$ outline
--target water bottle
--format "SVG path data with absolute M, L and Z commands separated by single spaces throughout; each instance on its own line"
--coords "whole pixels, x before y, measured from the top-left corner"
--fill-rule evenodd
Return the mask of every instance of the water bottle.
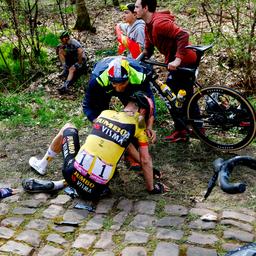
M 180 108 L 182 107 L 184 102 L 186 98 L 186 91 L 182 89 L 181 88 L 178 92 L 175 104 L 176 108 Z
M 168 85 L 164 83 L 161 83 L 160 85 L 160 89 L 161 89 L 163 93 L 167 98 L 170 102 L 171 103 L 173 103 L 176 99 L 176 95 L 173 93 L 172 92 Z

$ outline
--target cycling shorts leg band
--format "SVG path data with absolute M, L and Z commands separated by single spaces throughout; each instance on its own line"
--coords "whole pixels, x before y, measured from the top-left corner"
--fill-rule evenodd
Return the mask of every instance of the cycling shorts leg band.
M 68 128 L 64 130 L 63 135 L 62 147 L 62 151 L 64 162 L 64 168 L 74 159 L 78 152 L 80 148 L 78 130 L 74 128 Z

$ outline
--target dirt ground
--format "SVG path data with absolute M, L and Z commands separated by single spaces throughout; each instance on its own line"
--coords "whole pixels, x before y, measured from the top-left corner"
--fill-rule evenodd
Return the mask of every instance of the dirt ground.
M 192 139 L 187 143 L 164 143 L 160 136 L 158 142 L 150 148 L 155 166 L 163 172 L 163 176 L 162 181 L 170 187 L 170 192 L 163 195 L 163 200 L 191 205 L 203 198 L 208 182 L 214 171 L 212 162 L 219 157 L 227 159 L 236 155 L 248 155 L 256 158 L 256 148 L 251 145 L 240 151 L 233 153 L 218 152 L 209 148 L 197 139 Z M 31 128 L 20 127 L 16 129 L 8 129 L 0 124 L 0 168 L 1 172 L 0 177 L 0 187 L 6 186 L 21 187 L 21 180 L 26 177 L 39 177 L 30 170 L 28 163 L 30 157 L 36 155 L 43 156 L 51 140 L 57 131 L 50 128 L 39 128 L 35 127 Z M 74 32 L 74 37 L 79 38 L 85 45 L 91 64 L 98 58 L 95 54 L 95 51 L 112 47 L 115 37 L 113 27 L 120 20 L 121 12 L 111 7 L 106 7 L 97 18 L 95 24 L 98 33 L 94 34 L 88 32 L 80 33 Z M 245 193 L 238 195 L 229 195 L 223 192 L 216 186 L 207 201 L 211 204 L 215 204 L 222 208 L 230 206 L 245 207 L 256 210 L 256 187 L 255 170 L 243 167 L 236 167 L 232 176 L 235 181 L 245 181 L 248 185 Z M 134 172 L 129 172 L 123 162 L 121 162 L 117 173 L 113 179 L 111 187 L 114 196 L 119 197 L 123 195 L 129 198 L 143 198 L 149 196 L 145 191 L 143 179 Z M 56 93 L 56 87 L 60 85 L 60 81 L 56 78 L 56 74 L 52 74 L 45 80 L 43 85 L 46 91 L 49 92 L 49 97 L 59 97 Z M 61 179 L 61 157 L 60 155 L 50 167 L 48 173 L 43 179 Z M 87 131 L 85 128 L 80 131 L 80 136 L 82 141 L 86 136 Z M 40 80 L 31 85 L 30 89 L 36 89 L 36 86 L 42 84 L 42 80 Z M 157 133 L 163 136 L 162 128 L 158 125 Z M 76 95 L 71 95 L 69 100 L 77 100 Z M 99 26 L 99 24 L 108 24 L 105 26 Z M 78 93 L 83 93 L 82 88 Z
M 206 190 L 208 182 L 214 171 L 212 162 L 218 158 L 228 159 L 236 155 L 246 155 L 256 157 L 256 152 L 255 147 L 251 146 L 235 153 L 227 153 L 214 151 L 196 139 L 192 139 L 187 143 L 164 143 L 160 137 L 158 143 L 154 145 L 150 148 L 154 162 L 154 166 L 163 172 L 162 181 L 170 187 L 170 191 L 163 196 L 163 200 L 188 205 L 192 205 L 196 202 L 201 201 Z M 30 157 L 36 155 L 42 157 L 48 147 L 50 142 L 57 130 L 41 128 L 31 128 L 7 129 L 1 126 L 0 157 L 0 167 L 1 171 L 0 182 L 0 187 L 10 186 L 15 187 L 21 187 L 22 178 L 31 177 L 41 178 L 30 170 L 28 163 Z M 229 195 L 221 191 L 217 185 L 214 189 L 212 193 L 206 201 L 224 208 L 229 206 L 250 208 L 256 210 L 256 189 L 255 170 L 239 166 L 234 169 L 232 177 L 233 181 L 245 181 L 248 185 L 245 193 L 238 195 Z M 115 197 L 125 196 L 129 198 L 144 198 L 149 196 L 145 190 L 143 178 L 134 172 L 128 170 L 122 160 L 111 183 L 112 192 Z M 61 172 L 62 162 L 59 155 L 49 167 L 48 174 L 42 179 L 48 179 L 57 180 L 62 178 Z M 85 139 L 87 131 L 85 128 L 80 130 L 80 136 L 82 142 Z

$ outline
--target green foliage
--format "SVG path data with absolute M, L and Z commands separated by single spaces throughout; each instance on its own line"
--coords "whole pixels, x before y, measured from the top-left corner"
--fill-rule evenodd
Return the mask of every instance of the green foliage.
M 59 39 L 57 35 L 51 32 L 47 32 L 46 34 L 40 37 L 40 41 L 46 46 L 54 47 L 58 47 L 57 46 L 59 43 Z
M 156 110 L 157 111 L 156 114 L 156 120 L 159 124 L 160 123 L 165 120 L 170 118 L 169 115 L 168 109 L 167 108 L 163 100 L 161 99 L 157 96 L 155 96 L 155 100 Z
M 117 55 L 117 43 L 115 43 L 115 44 L 112 48 L 108 48 L 95 51 L 95 55 L 101 57 L 112 56 Z
M 104 219 L 103 224 L 104 231 L 105 230 L 110 230 L 110 229 L 113 224 L 113 220 L 110 215 L 109 217 L 108 215 L 108 217 Z
M 207 32 L 205 33 L 203 33 L 202 36 L 202 43 L 203 45 L 207 45 L 213 43 L 215 39 L 215 35 L 213 33 Z
M 178 0 L 174 0 L 169 3 L 170 5 L 170 10 L 174 13 L 179 13 L 186 10 L 186 8 L 190 7 L 191 5 L 191 1 L 189 0 L 184 0 L 180 1 Z
M 166 201 L 163 199 L 159 199 L 157 203 L 156 209 L 156 213 L 155 213 L 158 218 L 161 218 L 166 216 L 165 209 Z
M 41 48 L 39 56 L 32 58 L 36 61 L 33 63 L 31 63 L 31 59 L 26 54 L 22 52 L 22 57 L 24 68 L 23 66 L 24 73 L 22 73 L 22 69 L 20 64 L 19 55 L 18 59 L 14 59 L 13 50 L 16 46 L 12 43 L 1 43 L 0 48 L 3 55 L 4 56 L 0 55 L 0 74 L 5 74 L 5 79 L 0 78 L 0 91 L 4 91 L 5 88 L 11 91 L 15 90 L 19 90 L 19 84 L 21 84 L 28 79 L 30 79 L 39 69 L 40 71 L 45 68 L 49 68 L 50 59 L 45 48 Z
M 15 47 L 14 44 L 10 43 L 2 43 L 0 46 L 1 51 L 3 55 L 4 56 L 0 55 L 0 72 L 6 72 L 6 70 L 10 69 L 10 71 L 19 71 L 19 64 L 18 60 L 14 60 L 13 57 L 13 48 Z
M 9 95 L 1 94 L 0 97 L 0 120 L 13 127 L 20 125 L 29 126 L 33 126 L 37 125 L 41 127 L 54 126 L 60 126 L 69 121 L 75 123 L 78 127 L 78 128 L 82 126 L 83 122 L 83 115 L 80 108 L 80 102 L 61 101 L 56 100 L 47 98 L 43 92 L 39 91 L 39 92 L 19 94 L 7 94 Z M 64 108 L 70 111 L 63 111 Z
M 255 33 L 255 9 L 253 5 L 251 5 L 250 1 L 237 1 L 233 0 L 227 1 L 220 1 L 208 0 L 204 2 L 203 14 L 207 17 L 208 25 L 218 42 L 215 47 L 219 51 L 225 52 L 225 57 L 219 63 L 221 67 L 228 68 L 229 72 L 234 71 L 235 74 L 239 68 L 239 77 L 240 81 L 243 85 L 244 89 L 250 88 L 254 86 L 253 81 L 255 81 L 255 66 L 254 55 L 256 42 Z M 223 65 L 224 61 L 226 65 Z
M 250 102 L 256 112 L 256 96 L 250 96 L 252 97 L 248 97 L 249 102 Z
M 71 6 L 67 6 L 64 10 L 65 15 L 66 14 L 70 14 L 74 13 L 74 9 L 72 5 L 69 5 Z

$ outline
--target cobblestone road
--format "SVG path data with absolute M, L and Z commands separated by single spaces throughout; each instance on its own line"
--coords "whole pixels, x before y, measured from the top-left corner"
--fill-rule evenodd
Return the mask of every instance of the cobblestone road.
M 224 255 L 226 251 L 255 240 L 256 215 L 253 211 L 245 209 L 241 210 L 227 209 L 221 210 L 214 206 L 203 203 L 198 203 L 192 208 L 188 208 L 182 205 L 164 204 L 160 196 L 153 196 L 148 200 L 135 201 L 124 198 L 115 199 L 111 198 L 101 200 L 95 207 L 95 212 L 88 212 L 87 210 L 75 209 L 74 205 L 79 201 L 61 193 L 55 195 L 41 194 L 35 194 L 23 196 L 22 193 L 5 199 L 0 202 L 0 215 L 1 219 L 0 230 L 0 255 L 34 255 L 45 256 L 70 255 L 78 256 L 82 255 L 111 256 L 117 255 L 128 256 L 142 256 L 146 255 L 161 256 L 209 256 Z

